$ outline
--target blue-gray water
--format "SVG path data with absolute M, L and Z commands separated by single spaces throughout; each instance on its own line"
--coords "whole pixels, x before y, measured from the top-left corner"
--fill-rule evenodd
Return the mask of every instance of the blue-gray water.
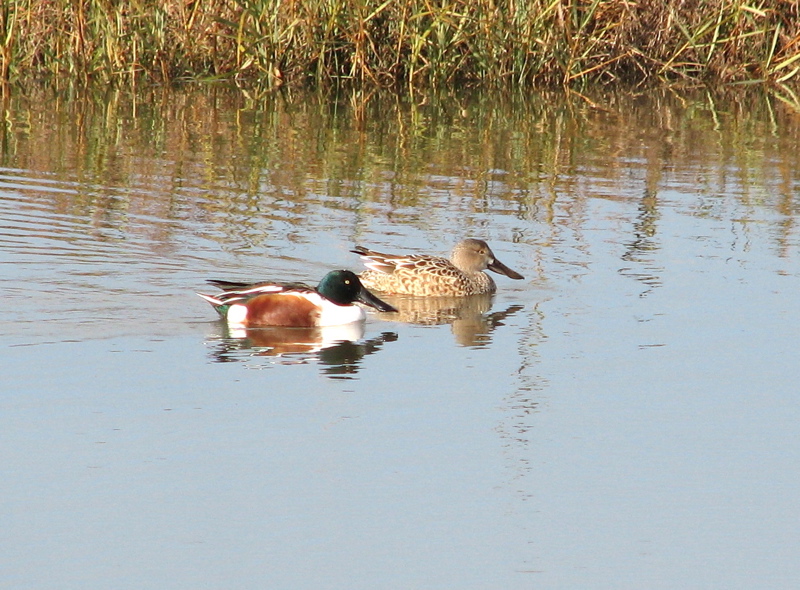
M 257 101 L 223 90 L 202 89 L 144 97 L 15 97 L 7 107 L 0 165 L 0 268 L 2 272 L 0 416 L 0 586 L 18 589 L 195 588 L 794 588 L 800 575 L 800 358 L 799 140 L 796 114 L 773 96 L 650 95 L 594 97 L 591 103 L 570 97 L 447 97 L 419 105 L 384 98 L 270 97 Z M 463 306 L 404 301 L 401 317 L 371 315 L 355 340 L 320 350 L 313 334 L 301 346 L 272 331 L 269 340 L 231 338 L 208 305 L 195 295 L 207 278 L 316 281 L 331 268 L 360 268 L 355 243 L 382 250 L 444 253 L 464 235 L 486 239 L 503 262 L 525 275 L 524 282 L 497 276 L 498 295 Z

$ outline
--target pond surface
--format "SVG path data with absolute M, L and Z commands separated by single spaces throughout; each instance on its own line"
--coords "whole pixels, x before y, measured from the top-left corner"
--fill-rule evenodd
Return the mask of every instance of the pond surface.
M 134 95 L 14 95 L 6 104 L 0 139 L 0 267 L 2 271 L 0 418 L 0 583 L 16 589 L 377 588 L 794 588 L 800 575 L 800 357 L 800 137 L 797 112 L 771 95 L 656 92 L 645 94 L 417 97 L 272 95 L 257 98 L 217 87 Z M 384 251 L 445 254 L 464 236 L 486 239 L 500 260 L 526 277 L 523 282 L 496 275 L 497 295 L 460 301 L 394 299 L 402 314 L 373 314 L 341 336 L 271 330 L 231 334 L 199 296 L 206 279 L 316 281 L 333 268 L 361 268 L 351 248 L 358 244 Z

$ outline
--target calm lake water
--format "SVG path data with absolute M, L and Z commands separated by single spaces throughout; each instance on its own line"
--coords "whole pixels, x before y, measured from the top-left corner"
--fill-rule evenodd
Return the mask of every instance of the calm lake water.
M 800 118 L 778 95 L 663 91 L 644 94 L 414 97 L 280 94 L 254 97 L 232 90 L 209 87 L 127 94 L 16 94 L 6 103 L 0 137 L 0 267 L 2 274 L 0 416 L 0 586 L 21 589 L 260 589 L 795 588 L 800 575 Z M 402 314 L 370 317 L 343 335 L 271 330 L 231 335 L 195 293 L 207 279 L 317 281 L 331 268 L 361 268 L 354 244 L 390 251 L 444 254 L 466 236 L 486 239 L 503 262 L 526 276 L 523 282 L 496 275 L 497 295 L 463 301 L 395 300 Z

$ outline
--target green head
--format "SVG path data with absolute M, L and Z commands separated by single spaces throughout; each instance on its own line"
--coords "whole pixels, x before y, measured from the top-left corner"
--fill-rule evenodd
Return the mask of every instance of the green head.
M 325 275 L 318 285 L 317 290 L 321 295 L 337 305 L 349 305 L 357 301 L 383 312 L 397 311 L 394 307 L 381 300 L 364 288 L 356 274 L 347 270 L 334 270 Z

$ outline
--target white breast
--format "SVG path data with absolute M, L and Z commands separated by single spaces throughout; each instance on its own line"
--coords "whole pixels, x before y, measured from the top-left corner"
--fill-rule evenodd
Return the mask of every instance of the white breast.
M 362 308 L 356 305 L 340 306 L 333 303 L 327 300 L 323 299 L 321 303 L 322 309 L 318 326 L 335 326 L 366 320 L 366 314 Z

